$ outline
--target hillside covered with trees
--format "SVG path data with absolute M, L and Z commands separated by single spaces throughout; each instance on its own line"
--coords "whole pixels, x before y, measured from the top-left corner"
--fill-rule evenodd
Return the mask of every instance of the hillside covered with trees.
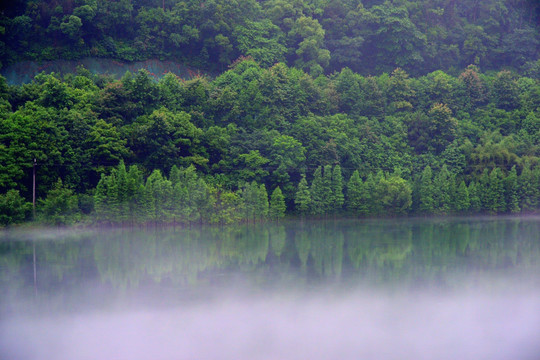
M 12 0 L 0 4 L 0 57 L 5 65 L 20 60 L 76 59 L 89 56 L 114 58 L 129 61 L 155 58 L 176 60 L 204 69 L 224 71 L 229 64 L 240 56 L 250 56 L 265 68 L 279 62 L 304 70 L 315 77 L 322 73 L 329 74 L 347 67 L 363 75 L 376 75 L 400 67 L 413 76 L 423 75 L 438 70 L 457 72 L 473 63 L 485 70 L 499 70 L 503 67 L 510 67 L 523 73 L 538 73 L 538 54 L 540 42 L 540 3 L 535 0 L 454 0 L 385 1 L 381 0 L 163 0 Z
M 145 70 L 126 74 L 120 80 L 93 74 L 83 68 L 69 75 L 40 74 L 30 83 L 13 87 L 0 77 L 0 224 L 6 225 L 30 219 L 34 162 L 36 158 L 37 216 L 44 221 L 60 224 L 84 219 L 110 223 L 150 222 L 225 223 L 282 217 L 286 214 L 325 216 L 378 216 L 395 215 L 532 213 L 540 208 L 540 93 L 538 50 L 538 7 L 534 1 L 363 1 L 238 1 L 96 1 L 16 2 L 2 10 L 2 64 L 24 59 L 74 58 L 92 55 L 131 60 L 155 57 L 178 59 L 222 72 L 214 78 L 181 79 L 170 72 L 158 81 Z

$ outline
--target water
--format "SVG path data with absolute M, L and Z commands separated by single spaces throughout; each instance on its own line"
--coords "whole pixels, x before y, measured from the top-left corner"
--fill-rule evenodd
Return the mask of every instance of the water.
M 0 359 L 408 359 L 539 359 L 540 352 L 540 217 L 510 218 L 302 221 L 232 227 L 56 231 L 52 230 L 8 232 L 0 235 Z

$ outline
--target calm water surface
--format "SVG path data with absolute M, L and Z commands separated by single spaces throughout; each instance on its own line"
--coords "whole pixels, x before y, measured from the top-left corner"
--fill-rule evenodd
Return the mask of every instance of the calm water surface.
M 511 218 L 292 221 L 276 224 L 261 224 L 245 226 L 196 228 L 16 231 L 0 233 L 0 359 L 418 359 L 540 359 L 540 217 Z

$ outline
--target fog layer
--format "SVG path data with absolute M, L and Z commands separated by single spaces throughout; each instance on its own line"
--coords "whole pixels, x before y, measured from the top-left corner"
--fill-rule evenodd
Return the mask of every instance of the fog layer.
M 540 352 L 540 293 L 507 293 L 469 292 L 465 294 L 432 294 L 421 292 L 399 295 L 365 290 L 338 296 L 319 295 L 309 297 L 280 293 L 262 296 L 230 296 L 167 310 L 145 309 L 132 309 L 125 311 L 102 311 L 71 316 L 10 319 L 2 324 L 0 347 L 4 359 L 281 359 L 525 359 L 537 359 Z

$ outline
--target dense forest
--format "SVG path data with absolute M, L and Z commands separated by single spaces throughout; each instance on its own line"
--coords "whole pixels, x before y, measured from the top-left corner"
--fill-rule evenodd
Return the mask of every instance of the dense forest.
M 150 0 L 13 0 L 0 3 L 0 57 L 5 65 L 23 59 L 39 60 L 72 59 L 91 56 L 108 57 L 129 61 L 157 58 L 177 60 L 203 69 L 226 70 L 228 65 L 241 55 L 249 56 L 266 68 L 280 61 L 305 71 L 314 77 L 324 72 L 328 74 L 346 67 L 365 76 L 389 72 L 399 66 L 413 76 L 423 75 L 438 70 L 456 72 L 471 64 L 481 66 L 483 70 L 499 70 L 503 67 L 511 67 L 525 74 L 538 73 L 538 53 L 540 42 L 540 3 L 536 0 L 397 0 L 391 1 L 371 0 Z
M 0 20 L 2 63 L 7 64 L 24 59 L 76 58 L 91 55 L 121 59 L 170 58 L 221 72 L 214 78 L 200 76 L 187 81 L 170 73 L 157 80 L 145 70 L 126 74 L 119 80 L 91 73 L 82 67 L 72 75 L 40 74 L 30 83 L 14 87 L 0 77 L 0 224 L 7 225 L 32 219 L 32 181 L 36 170 L 37 218 L 57 225 L 81 220 L 114 223 L 165 222 L 222 224 L 282 217 L 286 214 L 318 216 L 365 216 L 536 212 L 540 206 L 540 154 L 539 5 L 534 1 L 339 1 L 135 1 L 18 1 L 4 7 Z

